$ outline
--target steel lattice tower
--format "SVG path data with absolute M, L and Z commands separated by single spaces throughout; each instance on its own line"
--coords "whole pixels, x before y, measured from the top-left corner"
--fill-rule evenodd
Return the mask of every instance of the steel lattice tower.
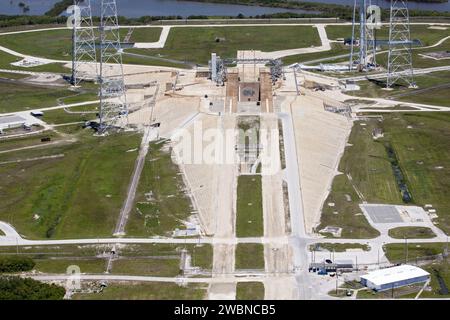
M 128 118 L 128 108 L 126 98 L 126 90 L 125 86 L 122 59 L 122 51 L 120 39 L 120 31 L 119 27 L 116 0 L 101 0 L 100 47 L 101 45 L 100 56 L 100 109 L 99 116 L 100 120 L 99 133 L 104 133 L 109 129 L 115 127 L 123 127 L 127 124 Z
M 73 48 L 72 57 L 72 71 L 71 84 L 76 87 L 81 81 L 90 78 L 96 80 L 98 75 L 95 39 L 95 35 L 93 26 L 91 6 L 90 0 L 73 0 L 73 13 L 75 18 L 73 22 L 72 37 Z M 94 73 L 93 77 L 88 75 Z
M 367 71 L 367 70 L 375 67 L 376 63 L 376 52 L 375 25 L 376 21 L 375 18 L 375 14 L 371 9 L 371 0 L 358 0 L 354 0 L 354 6 L 352 24 L 351 55 L 350 53 L 349 69 L 352 70 L 355 65 L 359 71 Z M 359 48 L 358 52 L 355 52 L 356 43 L 355 36 L 358 31 L 359 33 Z M 359 14 L 359 25 L 356 21 L 357 19 L 356 15 L 357 9 Z
M 396 83 L 402 80 L 407 83 L 409 87 L 416 87 L 413 76 L 412 55 L 412 42 L 410 38 L 410 28 L 409 13 L 406 0 L 391 0 L 390 17 L 389 46 L 387 84 L 387 88 L 391 88 Z

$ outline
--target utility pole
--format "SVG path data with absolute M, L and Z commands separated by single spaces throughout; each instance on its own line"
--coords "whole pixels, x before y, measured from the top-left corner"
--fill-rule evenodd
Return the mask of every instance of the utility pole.
M 338 271 L 336 268 L 336 297 L 338 294 Z
M 405 235 L 405 264 L 409 263 L 408 262 L 408 245 L 407 238 Z
M 377 251 L 378 257 L 378 269 L 380 266 L 380 254 L 379 250 L 380 252 L 379 247 Z

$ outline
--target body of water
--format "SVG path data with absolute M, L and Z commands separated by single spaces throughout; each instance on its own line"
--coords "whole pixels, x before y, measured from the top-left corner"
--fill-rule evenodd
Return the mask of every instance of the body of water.
M 146 15 L 157 16 L 164 16 L 179 15 L 185 17 L 192 15 L 207 15 L 212 16 L 216 15 L 233 16 L 240 14 L 251 16 L 283 12 L 309 13 L 306 11 L 298 10 L 251 6 L 221 4 L 192 2 L 172 0 L 117 0 L 120 15 L 131 17 L 138 17 Z M 23 14 L 22 10 L 19 6 L 20 2 L 26 3 L 31 10 L 26 14 L 35 15 L 39 15 L 44 13 L 50 9 L 59 0 L 0 0 L 0 14 Z M 409 9 L 445 11 L 450 11 L 450 2 L 442 3 L 425 3 L 409 2 Z M 301 0 L 306 1 L 347 5 L 353 6 L 354 0 Z M 372 4 L 375 4 L 385 8 L 389 8 L 390 0 L 372 0 Z M 100 0 L 91 0 L 94 15 L 99 15 L 100 13 L 98 8 Z
M 205 15 L 212 16 L 216 15 L 227 16 L 236 16 L 240 14 L 247 16 L 251 16 L 283 12 L 309 13 L 307 11 L 301 10 L 284 9 L 264 7 L 207 3 L 171 0 L 117 0 L 119 15 L 133 18 L 147 15 L 152 16 L 181 16 L 186 17 L 192 15 Z M 51 9 L 58 0 L 0 0 L 0 14 L 23 14 L 22 10 L 19 6 L 20 2 L 26 3 L 31 10 L 26 14 L 35 15 L 40 15 Z M 100 15 L 100 0 L 91 0 L 91 3 L 94 15 Z

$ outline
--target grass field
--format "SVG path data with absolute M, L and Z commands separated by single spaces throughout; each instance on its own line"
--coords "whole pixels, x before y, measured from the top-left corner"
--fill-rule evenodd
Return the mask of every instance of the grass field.
M 182 61 L 188 61 L 201 64 L 207 64 L 212 51 L 223 57 L 235 57 L 237 50 L 256 50 L 271 51 L 303 47 L 320 46 L 320 40 L 317 32 L 313 27 L 305 26 L 249 27 L 204 27 L 172 28 L 170 32 L 164 49 L 138 50 L 134 49 L 130 51 L 152 56 L 159 56 Z M 0 45 L 24 54 L 58 60 L 70 60 L 71 48 L 71 35 L 70 30 L 51 30 L 46 31 L 0 36 Z M 158 40 L 161 32 L 161 28 L 136 28 L 129 42 L 153 42 Z M 161 65 L 160 60 L 138 59 L 127 56 L 124 61 L 130 63 L 154 65 Z M 124 37 L 129 29 L 121 29 L 121 36 Z M 224 39 L 224 41 L 216 42 L 216 38 Z M 31 42 L 36 45 L 30 46 L 26 45 Z
M 23 79 L 27 77 L 28 77 L 28 75 L 22 74 L 13 73 L 5 72 L 0 72 L 0 77 L 1 79 L 18 80 Z
M 2 177 L 0 184 L 0 220 L 11 223 L 23 235 L 30 238 L 84 238 L 111 235 L 126 193 L 127 185 L 124 181 L 129 181 L 136 157 L 136 152 L 125 152 L 128 150 L 138 148 L 141 138 L 139 134 L 130 133 L 113 135 L 106 137 L 93 137 L 91 131 L 84 131 L 77 136 L 78 141 L 70 144 L 0 154 L 0 161 L 4 161 L 60 154 L 64 154 L 64 158 L 49 159 L 9 164 L 0 166 L 0 173 Z
M 310 246 L 310 251 L 315 250 L 325 250 L 337 252 L 344 252 L 348 249 L 361 249 L 365 251 L 367 251 L 371 248 L 369 246 L 365 244 L 353 243 L 334 243 L 336 244 L 330 243 L 317 243 L 315 244 Z
M 69 266 L 79 266 L 81 273 L 101 273 L 105 272 L 106 268 L 106 260 L 101 258 L 72 258 L 64 259 L 58 258 L 60 259 L 34 259 L 36 264 L 34 268 L 37 272 L 48 273 L 52 273 L 65 274 Z
M 50 30 L 17 34 L 9 35 L 0 35 L 0 45 L 4 46 L 15 51 L 23 54 L 57 60 L 71 60 L 72 40 L 71 29 L 58 29 L 56 30 Z M 153 42 L 158 41 L 162 29 L 158 27 L 156 28 L 136 28 L 133 33 L 130 42 Z M 128 27 L 120 30 L 121 39 L 123 39 L 128 31 Z M 33 43 L 33 45 L 28 44 Z
M 201 300 L 205 298 L 207 290 L 207 286 L 199 284 L 189 284 L 185 287 L 178 286 L 177 284 L 171 283 L 124 283 L 114 283 L 105 288 L 102 293 L 80 294 L 75 294 L 73 297 L 74 300 Z
M 331 50 L 322 52 L 302 54 L 289 56 L 282 58 L 284 65 L 289 65 L 295 63 L 299 63 L 311 61 L 318 59 L 326 58 L 350 53 L 350 48 L 340 43 L 331 43 Z M 334 60 L 328 60 L 323 63 L 332 63 L 337 61 L 335 60 L 342 60 L 342 58 Z
M 235 255 L 236 259 L 235 266 L 236 269 L 264 269 L 264 246 L 261 244 L 243 244 L 241 243 L 236 246 Z
M 247 175 L 238 177 L 237 198 L 236 231 L 237 237 L 253 237 L 262 236 L 264 233 L 263 219 L 262 202 L 262 187 L 261 176 L 252 176 Z
M 125 258 L 113 261 L 112 274 L 119 274 L 146 275 L 169 277 L 174 277 L 180 275 L 180 265 L 181 249 L 186 249 L 191 258 L 192 266 L 199 267 L 203 270 L 211 270 L 212 266 L 212 247 L 209 245 L 196 246 L 198 245 L 174 245 L 158 244 L 154 245 L 137 245 L 135 249 L 127 251 L 119 250 L 119 255 Z
M 398 239 L 405 239 L 403 238 L 412 239 L 433 238 L 436 236 L 433 231 L 429 228 L 425 227 L 400 227 L 398 228 L 390 229 L 388 233 L 390 237 Z
M 180 262 L 178 257 L 174 258 L 167 258 L 145 259 L 121 259 L 114 261 L 111 273 L 114 274 L 128 275 L 133 274 L 147 276 L 175 277 L 180 275 Z
M 440 45 L 435 47 L 429 48 L 424 48 L 416 47 L 412 52 L 412 59 L 414 68 L 426 68 L 450 65 L 450 59 L 437 60 L 429 58 L 422 56 L 424 54 L 441 51 L 446 51 L 450 50 L 450 39 L 448 39 Z M 388 53 L 384 52 L 377 55 L 377 63 L 387 68 L 388 57 Z
M 420 258 L 424 258 L 441 254 L 446 250 L 447 244 L 445 243 L 408 243 L 408 260 L 415 261 L 416 257 Z M 405 244 L 386 244 L 383 248 L 385 254 L 389 261 L 394 262 L 404 262 L 406 257 L 406 248 Z
M 450 127 L 450 113 L 409 113 L 407 114 L 394 114 L 386 116 L 382 124 L 383 129 L 386 133 L 385 138 L 392 146 L 396 153 L 401 168 L 404 173 L 415 204 L 422 206 L 430 203 L 437 210 L 439 227 L 447 233 L 450 233 L 450 199 L 447 195 L 450 185 L 450 169 L 447 165 L 450 157 L 450 141 L 449 137 Z
M 236 299 L 239 300 L 263 300 L 265 291 L 264 284 L 261 282 L 238 282 L 236 286 Z
M 47 87 L 21 83 L 0 80 L 0 95 L 2 98 L 0 101 L 0 113 L 4 113 L 27 110 L 39 108 L 53 107 L 59 105 L 59 101 L 66 103 L 72 103 L 95 100 L 98 99 L 96 90 L 92 89 L 89 89 L 83 92 L 78 92 L 70 90 L 66 87 Z
M 441 287 L 439 281 L 438 275 L 445 284 L 448 290 L 450 287 L 450 263 L 447 257 L 446 261 L 434 262 L 424 267 L 424 269 L 430 273 L 431 277 L 430 285 L 432 289 L 431 291 L 424 291 L 421 296 L 421 298 L 450 298 L 450 294 L 443 294 L 441 291 Z
M 143 275 L 162 276 L 177 276 L 180 272 L 179 268 L 180 264 L 181 250 L 186 249 L 191 258 L 191 265 L 207 271 L 212 269 L 212 256 L 213 254 L 211 245 L 199 245 L 189 244 L 185 245 L 167 244 L 135 244 L 131 245 L 120 245 L 116 247 L 119 259 L 113 262 L 112 269 L 113 274 Z M 0 247 L 0 256 L 7 255 L 17 255 L 30 257 L 35 260 L 36 265 L 35 269 L 40 272 L 51 273 L 65 273 L 67 268 L 71 265 L 78 265 L 83 273 L 103 273 L 106 269 L 106 264 L 109 253 L 113 246 L 111 245 L 50 245 L 52 246 L 6 247 Z
M 42 259 L 46 257 L 65 257 L 63 258 L 72 257 L 94 257 L 103 253 L 111 251 L 112 245 L 44 245 L 40 246 L 26 246 L 22 247 L 10 246 L 4 246 L 0 247 L 0 254 L 14 254 L 25 255 L 30 257 L 34 259 Z M 128 245 L 125 247 L 133 247 L 132 245 Z
M 154 143 L 151 144 L 140 180 L 135 201 L 135 206 L 130 215 L 126 230 L 126 233 L 131 236 L 153 236 L 158 235 L 171 236 L 174 229 L 185 229 L 183 222 L 187 220 L 192 213 L 192 209 L 191 200 L 185 192 L 185 186 L 177 165 L 172 162 L 171 153 L 167 148 L 164 143 Z
M 355 91 L 349 91 L 349 94 L 362 97 L 390 98 L 401 101 L 435 105 L 450 106 L 450 90 L 447 89 L 450 87 L 450 71 L 442 71 L 424 75 L 419 75 L 414 78 L 418 86 L 418 89 L 410 89 L 403 86 L 400 91 L 398 87 L 397 89 L 393 91 L 382 90 L 385 88 L 385 81 L 374 82 L 364 81 L 357 84 L 361 86 L 361 90 Z M 432 89 L 437 85 L 449 84 L 447 88 L 438 88 Z
M 411 27 L 411 39 L 419 39 L 422 43 L 422 47 L 433 45 L 443 38 L 448 36 L 448 30 L 443 30 L 429 29 L 425 26 L 413 25 Z M 413 51 L 413 59 L 415 67 L 420 68 L 448 65 L 450 64 L 449 60 L 436 61 L 431 59 L 426 59 L 418 55 L 427 52 L 449 50 L 450 40 L 448 40 L 438 47 L 432 48 L 421 49 L 421 47 L 415 47 Z M 283 61 L 285 64 L 289 64 L 297 62 L 302 62 L 348 53 L 350 53 L 350 47 L 340 44 L 332 43 L 332 50 L 320 53 L 291 56 L 284 58 Z M 339 38 L 350 38 L 352 30 L 351 26 L 328 26 L 326 29 L 329 40 L 336 40 Z M 376 31 L 377 33 L 377 38 L 387 40 L 389 36 L 389 30 L 388 26 L 383 26 L 382 29 Z M 387 62 L 387 53 L 381 53 L 377 55 L 377 62 L 386 68 Z M 342 58 L 334 62 L 344 61 L 348 58 Z M 382 51 L 388 50 L 387 46 L 384 46 L 381 50 Z M 325 63 L 331 63 L 334 61 L 328 61 Z
M 145 54 L 159 56 L 182 61 L 188 61 L 201 64 L 207 64 L 210 58 L 211 52 L 215 52 L 223 58 L 228 58 L 235 57 L 237 50 L 253 50 L 272 51 L 305 47 L 309 47 L 313 45 L 319 46 L 321 43 L 316 29 L 308 26 L 263 26 L 259 27 L 248 26 L 244 27 L 194 27 L 172 28 L 164 48 L 160 49 L 142 50 Z M 219 43 L 215 39 L 220 39 Z
M 51 138 L 53 142 L 61 140 L 61 136 L 53 131 L 47 130 L 40 133 L 24 137 L 4 139 L 0 140 L 0 152 L 22 148 L 31 146 L 44 145 L 41 141 L 42 138 L 47 137 Z
M 410 94 L 403 96 L 399 96 L 393 95 L 393 98 L 402 101 L 426 104 L 445 106 L 450 107 L 450 79 L 450 72 L 436 72 L 426 75 L 416 76 L 415 80 L 420 88 L 415 90 L 407 89 Z M 436 88 L 434 89 L 432 88 L 438 85 L 442 85 L 445 84 L 448 86 L 445 88 Z
M 348 146 L 339 166 L 339 171 L 352 176 L 352 182 L 344 175 L 339 175 L 334 179 L 331 194 L 325 202 L 320 228 L 330 225 L 344 227 L 342 237 L 355 237 L 360 238 L 377 236 L 377 232 L 371 228 L 366 220 L 360 213 L 358 205 L 362 200 L 358 198 L 352 184 L 362 193 L 366 201 L 374 203 L 393 203 L 402 204 L 402 199 L 396 183 L 384 144 L 389 144 L 394 151 L 413 199 L 412 203 L 421 206 L 432 204 L 437 211 L 439 225 L 446 233 L 450 231 L 449 200 L 447 194 L 450 171 L 445 165 L 448 161 L 450 148 L 448 136 L 450 129 L 450 113 L 393 113 L 383 115 L 384 119 L 381 123 L 375 120 L 365 121 L 363 126 L 361 121 L 356 122 L 351 134 L 349 143 L 353 146 Z M 384 138 L 375 141 L 372 137 L 372 130 L 376 127 L 380 127 L 384 133 Z M 327 206 L 331 202 L 335 202 L 335 207 Z M 347 194 L 351 201 L 346 198 Z
M 430 29 L 426 26 L 420 25 L 410 25 L 411 37 L 413 39 L 419 39 L 422 43 L 423 46 L 429 46 L 436 43 L 436 42 L 445 37 L 448 36 L 448 30 L 444 30 Z M 326 28 L 327 33 L 329 40 L 335 40 L 339 38 L 351 38 L 352 28 L 350 25 L 344 26 L 337 26 L 333 25 Z M 379 39 L 383 39 L 388 40 L 389 36 L 389 26 L 385 25 L 380 29 L 376 31 L 376 37 Z
M 90 113 L 98 110 L 98 105 L 94 104 L 95 105 L 89 105 L 77 107 L 73 107 L 69 109 L 72 112 L 77 112 L 75 113 L 67 113 L 64 109 L 60 109 L 48 111 L 46 111 L 42 120 L 49 124 L 61 124 L 77 122 L 83 122 L 96 119 L 96 113 Z M 86 114 L 82 112 L 87 111 Z
M 11 63 L 17 62 L 22 60 L 22 58 L 11 55 L 3 51 L 0 51 L 0 69 L 14 70 L 18 70 L 36 72 L 47 72 L 62 73 L 66 73 L 64 74 L 70 73 L 70 69 L 64 67 L 64 64 L 60 63 L 52 63 L 44 65 L 33 67 L 20 67 L 11 65 Z M 0 39 L 1 41 L 1 36 Z

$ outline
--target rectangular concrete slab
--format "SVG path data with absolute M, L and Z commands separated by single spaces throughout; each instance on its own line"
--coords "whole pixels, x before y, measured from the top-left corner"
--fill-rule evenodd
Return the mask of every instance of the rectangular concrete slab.
M 378 205 L 374 206 L 373 205 L 369 206 L 363 206 L 373 223 L 400 223 L 404 222 L 398 211 L 395 206 L 389 205 Z

